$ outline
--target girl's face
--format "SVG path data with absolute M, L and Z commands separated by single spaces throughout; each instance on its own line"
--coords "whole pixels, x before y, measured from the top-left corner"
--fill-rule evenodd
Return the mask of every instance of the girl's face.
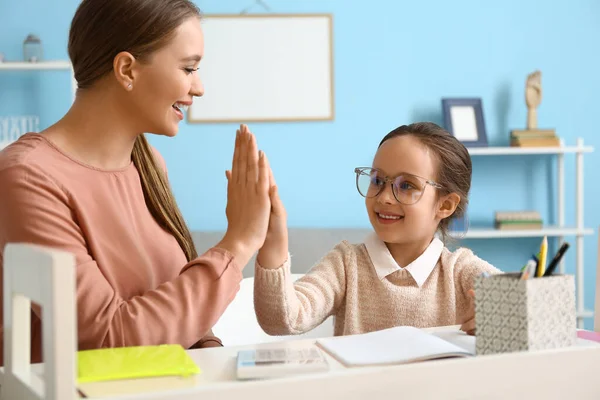
M 437 170 L 437 161 L 433 154 L 416 138 L 411 135 L 405 135 L 390 139 L 383 143 L 376 153 L 372 166 L 373 170 L 369 171 L 371 193 L 366 198 L 366 206 L 370 221 L 376 233 L 381 240 L 389 244 L 407 244 L 412 242 L 432 239 L 442 218 L 450 215 L 454 211 L 455 205 L 448 214 L 448 196 L 440 197 L 436 188 Z M 391 180 L 394 180 L 395 195 L 392 188 Z M 377 196 L 377 185 L 381 190 Z M 386 181 L 386 177 L 391 179 Z

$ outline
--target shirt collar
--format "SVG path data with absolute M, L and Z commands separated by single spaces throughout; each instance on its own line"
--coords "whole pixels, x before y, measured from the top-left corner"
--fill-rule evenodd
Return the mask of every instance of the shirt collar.
M 437 264 L 445 244 L 437 237 L 435 237 L 425 251 L 416 259 L 404 268 L 409 272 L 419 287 L 423 285 Z M 383 243 L 373 231 L 365 240 L 365 245 L 370 258 L 374 266 L 379 279 L 382 280 L 391 274 L 402 269 L 395 261 L 384 242 Z

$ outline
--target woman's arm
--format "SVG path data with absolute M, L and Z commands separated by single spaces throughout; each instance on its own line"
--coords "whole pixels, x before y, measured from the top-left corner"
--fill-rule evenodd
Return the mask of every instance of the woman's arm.
M 219 347 L 223 347 L 223 344 L 221 340 L 217 337 L 216 337 L 211 329 L 204 337 L 191 347 L 192 348 L 200 348 Z
M 122 299 L 105 278 L 95 261 L 88 252 L 84 235 L 75 220 L 76 216 L 69 206 L 66 194 L 40 171 L 23 166 L 19 166 L 0 171 L 0 187 L 4 188 L 0 200 L 0 241 L 3 245 L 9 242 L 23 242 L 49 246 L 73 253 L 76 259 L 78 325 L 79 345 L 80 349 L 151 344 L 176 343 L 189 347 L 207 334 L 237 293 L 242 276 L 240 266 L 236 264 L 234 256 L 226 250 L 214 248 L 181 268 L 181 274 L 173 280 L 162 284 L 155 289 L 130 299 Z
M 188 348 L 207 335 L 237 293 L 242 276 L 241 269 L 264 240 L 267 228 L 270 203 L 268 196 L 268 165 L 264 157 L 259 157 L 254 137 L 245 128 L 237 134 L 232 171 L 236 184 L 229 185 L 227 210 L 228 230 L 221 244 L 183 266 L 178 277 L 138 296 L 128 299 L 121 298 L 105 278 L 93 257 L 88 252 L 85 236 L 77 222 L 76 210 L 71 209 L 68 195 L 40 169 L 36 169 L 26 164 L 19 164 L 0 170 L 0 246 L 12 242 L 27 242 L 57 248 L 74 254 L 76 260 L 79 349 L 170 343 L 178 343 Z

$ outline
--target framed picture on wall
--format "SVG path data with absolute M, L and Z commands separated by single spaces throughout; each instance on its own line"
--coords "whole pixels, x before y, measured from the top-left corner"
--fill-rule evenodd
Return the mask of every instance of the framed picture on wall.
M 488 145 L 485 125 L 482 107 L 482 102 L 480 98 L 443 98 L 442 103 L 445 129 L 463 143 L 467 147 L 485 147 Z
M 207 56 L 198 67 L 205 86 L 205 94 L 194 101 L 188 112 L 188 123 L 228 123 L 314 121 L 334 121 L 333 15 L 329 14 L 273 14 L 215 15 L 203 15 L 203 29 Z M 260 62 L 248 62 L 241 66 L 239 60 L 254 60 Z

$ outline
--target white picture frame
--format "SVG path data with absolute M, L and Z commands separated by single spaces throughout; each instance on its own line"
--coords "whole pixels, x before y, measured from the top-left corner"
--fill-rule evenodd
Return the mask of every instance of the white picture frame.
M 258 15 L 203 15 L 202 25 L 205 39 L 205 53 L 198 72 L 204 84 L 205 95 L 195 100 L 188 113 L 188 123 L 319 121 L 334 120 L 333 25 L 332 16 L 328 14 L 262 14 Z

